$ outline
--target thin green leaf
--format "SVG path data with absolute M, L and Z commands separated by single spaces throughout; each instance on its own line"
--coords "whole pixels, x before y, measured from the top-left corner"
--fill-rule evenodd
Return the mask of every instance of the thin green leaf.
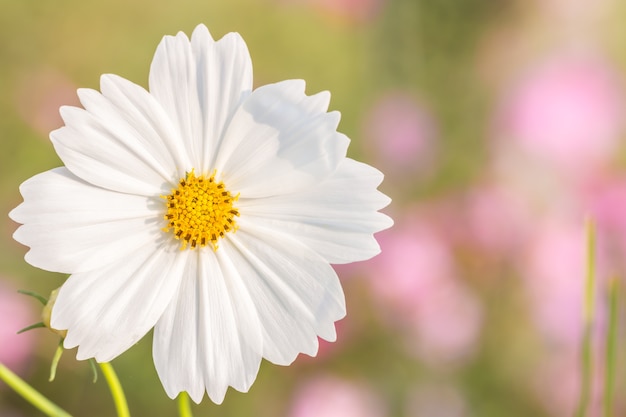
M 617 333 L 618 311 L 618 278 L 613 278 L 609 283 L 609 320 L 606 341 L 606 347 L 605 380 L 603 404 L 603 417 L 612 417 L 613 413 L 613 398 L 616 367 L 616 349 Z
M 97 364 L 95 360 L 92 357 L 91 359 L 90 357 L 89 362 L 93 375 L 92 383 L 96 383 L 98 379 L 98 377 Z
M 17 332 L 17 334 L 20 334 L 33 329 L 37 328 L 41 328 L 46 327 L 44 323 L 43 322 L 40 322 L 33 324 L 22 329 Z
M 595 304 L 595 274 L 596 264 L 595 259 L 596 239 L 594 222 L 589 218 L 586 223 L 586 268 L 585 291 L 583 311 L 584 328 L 583 333 L 581 362 L 581 373 L 582 371 L 580 397 L 578 407 L 576 413 L 576 417 L 586 417 L 591 393 L 591 384 L 593 372 L 593 353 L 592 340 Z
M 39 294 L 32 291 L 24 290 L 18 290 L 18 294 L 19 293 L 35 298 L 41 302 L 41 304 L 45 306 L 48 302 L 48 299 L 44 297 Z

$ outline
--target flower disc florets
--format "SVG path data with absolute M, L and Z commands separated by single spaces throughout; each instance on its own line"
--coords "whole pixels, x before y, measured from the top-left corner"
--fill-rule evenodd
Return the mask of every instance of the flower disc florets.
M 193 170 L 180 180 L 178 189 L 172 189 L 172 193 L 165 197 L 167 201 L 167 212 L 164 217 L 169 222 L 164 231 L 172 231 L 176 239 L 181 240 L 181 250 L 185 250 L 188 246 L 192 249 L 210 244 L 217 251 L 217 242 L 225 233 L 236 229 L 235 216 L 239 216 L 238 210 L 233 207 L 233 202 L 238 200 L 238 195 L 233 197 L 222 181 L 216 182 L 215 177 L 215 172 L 208 178 L 203 175 L 196 177 Z

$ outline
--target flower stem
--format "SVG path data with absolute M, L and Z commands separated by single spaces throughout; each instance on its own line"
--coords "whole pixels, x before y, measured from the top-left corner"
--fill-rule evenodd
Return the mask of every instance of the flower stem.
M 0 379 L 2 380 L 26 400 L 45 414 L 51 417 L 70 417 L 72 416 L 53 403 L 7 368 L 2 364 L 0 362 Z
M 582 344 L 582 370 L 580 398 L 576 415 L 578 417 L 586 417 L 591 391 L 591 383 L 593 372 L 593 367 L 592 336 L 595 306 L 595 226 L 593 220 L 587 220 L 586 225 L 586 272 L 584 300 L 583 320 L 584 330 Z
M 115 405 L 118 417 L 131 417 L 123 390 L 118 378 L 111 364 L 107 362 L 101 363 L 99 365 L 110 389 Z
M 603 417 L 611 417 L 613 414 L 612 409 L 614 385 L 615 378 L 616 358 L 617 321 L 618 311 L 618 278 L 613 278 L 609 284 L 609 318 L 608 329 L 606 339 L 606 352 L 605 375 L 603 410 Z
M 61 339 L 56 350 L 51 364 L 49 380 L 51 382 L 55 379 L 57 367 L 61 357 L 64 349 L 63 346 L 63 339 Z
M 179 394 L 178 399 L 178 408 L 180 417 L 193 417 L 191 410 L 188 393 L 183 391 Z

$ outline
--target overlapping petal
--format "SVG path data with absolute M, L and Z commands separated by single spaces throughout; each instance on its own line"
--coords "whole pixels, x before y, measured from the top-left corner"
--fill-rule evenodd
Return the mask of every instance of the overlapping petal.
M 24 182 L 20 188 L 25 201 L 10 213 L 11 219 L 22 224 L 14 234 L 14 239 L 31 248 L 25 258 L 30 264 L 50 271 L 72 273 L 93 270 L 119 260 L 127 253 L 141 247 L 156 248 L 156 241 L 163 238 L 158 221 L 163 204 L 147 197 L 109 191 L 86 183 L 62 167 L 39 174 Z
M 304 353 L 312 356 L 316 355 L 318 347 L 318 336 L 333 342 L 336 337 L 334 322 L 345 316 L 345 300 L 339 280 L 334 270 L 323 258 L 301 243 L 284 234 L 250 224 L 226 238 L 220 248 L 221 256 L 226 257 L 235 265 L 240 275 L 245 278 L 245 286 L 255 304 L 261 323 L 263 334 L 263 357 L 276 364 L 287 365 L 293 362 L 299 353 Z
M 185 34 L 181 32 L 175 36 L 165 36 L 158 47 L 151 65 L 149 83 L 151 94 L 156 98 L 171 117 L 193 163 L 188 169 L 195 168 L 204 172 L 209 171 L 223 137 L 224 130 L 241 102 L 252 91 L 252 66 L 247 48 L 242 38 L 236 33 L 229 33 L 217 42 L 213 40 L 207 28 L 202 24 L 195 29 L 190 42 Z
M 100 362 L 110 361 L 130 347 L 145 335 L 158 321 L 178 288 L 189 253 L 180 251 L 175 246 L 166 242 L 156 249 L 147 245 L 127 254 L 120 261 L 94 271 L 72 274 L 60 289 L 51 315 L 51 326 L 56 329 L 68 331 L 64 343 L 65 348 L 72 348 L 78 346 L 77 359 L 81 360 L 93 357 Z
M 346 137 L 336 131 L 340 116 L 337 112 L 326 113 L 329 95 L 325 92 L 310 97 L 304 94 L 305 84 L 303 80 L 290 80 L 257 88 L 244 102 L 232 118 L 214 166 L 221 173 L 226 184 L 235 192 L 247 197 L 262 197 L 292 192 L 316 183 L 332 174 L 340 162 L 345 157 L 349 141 Z
M 221 256 L 221 251 L 214 253 L 210 248 L 203 248 L 191 255 L 178 292 L 157 324 L 155 330 L 153 346 L 155 366 L 169 396 L 173 399 L 180 391 L 187 391 L 196 404 L 200 402 L 206 390 L 214 402 L 221 403 L 229 385 L 240 391 L 247 391 L 256 377 L 260 363 L 263 344 L 259 319 L 255 306 L 243 282 L 248 277 L 240 275 L 237 267 Z
M 119 77 L 105 74 L 101 79 L 102 93 L 88 89 L 81 89 L 77 92 L 85 109 L 66 106 L 61 108 L 61 114 L 66 126 L 52 132 L 50 136 L 56 151 L 68 169 L 78 177 L 97 186 L 116 191 L 142 195 L 155 195 L 168 188 L 167 184 L 180 178 L 179 167 L 190 164 L 180 139 L 163 109 L 149 93 L 141 87 Z
M 291 234 L 293 238 L 302 241 L 326 259 L 327 262 L 338 264 L 368 259 L 381 252 L 373 234 L 389 227 L 393 224 L 391 218 L 377 211 L 389 204 L 390 199 L 376 189 L 383 179 L 383 174 L 368 165 L 346 158 L 340 163 L 336 172 L 328 179 L 311 187 L 306 187 L 294 193 L 277 195 L 265 198 L 240 199 L 238 206 L 243 215 L 243 221 L 262 225 L 269 229 Z

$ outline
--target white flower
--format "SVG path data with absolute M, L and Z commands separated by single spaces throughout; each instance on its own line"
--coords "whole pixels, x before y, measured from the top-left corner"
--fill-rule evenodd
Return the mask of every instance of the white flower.
M 164 38 L 157 48 L 150 70 L 149 91 L 115 75 L 102 75 L 100 92 L 83 88 L 77 92 L 84 108 L 61 107 L 65 126 L 51 133 L 51 140 L 65 166 L 36 175 L 19 187 L 25 201 L 10 213 L 10 217 L 21 224 L 13 238 L 30 247 L 25 260 L 38 268 L 71 274 L 60 290 L 52 312 L 51 327 L 66 331 L 65 348 L 78 347 L 77 358 L 109 361 L 124 352 L 154 327 L 153 353 L 156 369 L 167 393 L 171 398 L 186 390 L 195 402 L 200 402 L 206 390 L 213 401 L 221 404 L 228 386 L 246 392 L 256 378 L 261 359 L 288 366 L 300 352 L 315 356 L 319 337 L 331 341 L 336 338 L 334 323 L 345 315 L 345 302 L 340 283 L 331 265 L 368 259 L 380 251 L 373 234 L 392 225 L 391 219 L 377 211 L 391 201 L 376 189 L 384 177 L 378 170 L 345 157 L 349 139 L 336 131 L 340 117 L 337 112 L 327 112 L 330 94 L 326 92 L 307 97 L 303 80 L 289 80 L 252 90 L 252 68 L 247 47 L 239 34 L 231 33 L 215 43 L 205 26 L 199 25 L 190 40 L 182 33 Z

